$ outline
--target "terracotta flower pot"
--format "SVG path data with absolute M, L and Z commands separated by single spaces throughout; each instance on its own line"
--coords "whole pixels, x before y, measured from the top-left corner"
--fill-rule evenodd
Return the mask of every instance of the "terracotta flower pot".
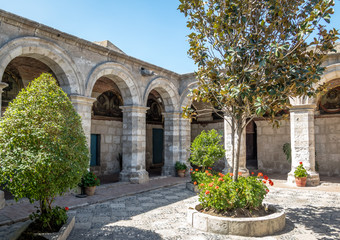
M 85 187 L 85 194 L 89 196 L 90 196 L 94 195 L 96 187 L 97 186 L 93 186 L 89 187 Z
M 307 177 L 299 177 L 301 178 L 295 177 L 295 181 L 297 186 L 300 187 L 305 187 L 306 185 L 306 183 Z
M 185 177 L 185 171 L 187 170 L 178 170 L 177 172 L 179 177 Z

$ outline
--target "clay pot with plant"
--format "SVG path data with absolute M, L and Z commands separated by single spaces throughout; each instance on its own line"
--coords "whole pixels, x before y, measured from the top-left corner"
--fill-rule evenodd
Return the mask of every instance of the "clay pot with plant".
M 185 173 L 187 168 L 187 165 L 184 163 L 177 161 L 175 164 L 175 168 L 177 172 L 179 177 L 185 177 Z
M 297 186 L 300 187 L 305 187 L 306 185 L 307 176 L 308 176 L 306 169 L 303 167 L 303 163 L 301 162 L 299 162 L 299 165 L 294 172 L 295 181 Z
M 94 195 L 96 187 L 100 185 L 100 181 L 98 177 L 93 173 L 92 172 L 87 172 L 82 178 L 82 180 L 81 184 L 85 189 L 85 191 L 86 195 L 90 196 Z

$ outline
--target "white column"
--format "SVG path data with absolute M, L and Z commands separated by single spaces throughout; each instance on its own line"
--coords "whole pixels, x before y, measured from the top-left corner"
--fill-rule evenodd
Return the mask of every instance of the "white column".
M 291 149 L 292 158 L 291 165 L 291 170 L 288 174 L 288 178 L 287 179 L 288 183 L 295 183 L 294 172 L 301 161 L 308 172 L 307 185 L 314 186 L 319 185 L 320 181 L 319 174 L 315 170 L 315 145 L 314 122 L 314 114 L 315 104 L 310 104 L 308 105 L 301 105 L 293 106 L 290 110 Z
M 179 126 L 180 112 L 168 112 L 166 113 L 162 113 L 164 117 L 164 165 L 162 169 L 162 175 L 165 176 L 175 176 L 176 173 L 174 165 L 175 165 L 176 161 L 179 161 Z
M 123 112 L 123 138 L 122 147 L 123 169 L 120 174 L 121 181 L 129 181 L 133 183 L 144 183 L 149 181 L 149 175 L 145 168 L 145 161 L 146 139 L 146 115 L 147 107 L 137 106 L 123 106 L 119 108 L 121 108 Z
M 8 84 L 4 82 L 0 82 L 0 115 L 1 117 L 3 113 L 2 112 L 2 108 L 1 110 L 2 106 L 2 95 L 3 89 L 7 87 L 8 85 Z M 5 205 L 5 203 L 4 192 L 0 190 L 0 209 L 2 209 Z
M 180 126 L 179 131 L 180 138 L 179 155 L 179 161 L 187 164 L 188 166 L 188 160 L 190 155 L 191 137 L 191 124 L 189 119 L 186 119 L 182 117 L 180 117 L 179 122 Z
M 70 99 L 74 107 L 77 112 L 81 117 L 82 124 L 85 136 L 86 136 L 87 141 L 89 149 L 90 149 L 91 135 L 91 119 L 92 105 L 96 100 L 97 99 L 88 97 L 77 95 L 72 95 L 71 94 Z
M 223 170 L 224 173 L 232 172 L 232 129 L 229 123 L 231 123 L 231 117 L 225 115 L 224 124 L 224 146 L 226 151 L 225 156 L 225 167 Z M 239 171 L 237 172 L 240 172 L 242 176 L 249 176 L 249 171 L 246 167 L 246 130 L 245 127 L 242 133 L 240 146 L 239 165 Z M 237 137 L 235 133 L 235 138 L 234 142 L 236 143 L 237 141 Z M 236 148 L 235 151 L 236 153 Z

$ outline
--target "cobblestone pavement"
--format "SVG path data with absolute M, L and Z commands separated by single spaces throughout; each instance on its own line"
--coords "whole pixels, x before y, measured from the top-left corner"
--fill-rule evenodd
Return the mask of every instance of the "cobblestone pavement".
M 186 222 L 186 210 L 188 206 L 194 204 L 197 200 L 197 196 L 192 192 L 186 189 L 184 184 L 173 186 L 125 197 L 72 210 L 68 214 L 76 216 L 76 224 L 68 239 L 154 239 L 193 239 L 197 240 L 204 239 L 258 239 L 233 236 L 226 236 L 202 232 L 191 228 Z M 303 240 L 324 239 L 340 239 L 340 192 L 327 192 L 303 189 L 271 188 L 269 193 L 264 201 L 284 208 L 286 211 L 286 226 L 284 230 L 275 235 L 262 238 L 267 240 L 272 239 L 299 239 Z

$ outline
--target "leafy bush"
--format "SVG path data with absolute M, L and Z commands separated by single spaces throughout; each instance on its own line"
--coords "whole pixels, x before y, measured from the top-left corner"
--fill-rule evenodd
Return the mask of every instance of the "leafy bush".
M 13 101 L 9 105 L 0 122 L 0 177 L 0 184 L 4 184 L 7 189 L 13 194 L 16 200 L 25 197 L 32 203 L 37 199 L 40 204 L 40 214 L 51 214 L 52 209 L 51 205 L 55 197 L 70 189 L 75 187 L 81 181 L 81 176 L 85 173 L 89 163 L 89 153 L 80 118 L 66 94 L 62 90 L 50 74 L 42 74 L 40 77 L 31 82 L 27 88 L 23 89 Z
M 206 167 L 210 167 L 218 160 L 224 157 L 225 153 L 224 147 L 220 144 L 222 136 L 214 129 L 207 132 L 203 131 L 194 140 L 191 145 L 191 154 L 189 160 L 191 164 L 201 167 L 204 172 Z
M 298 178 L 304 177 L 308 177 L 306 176 L 308 175 L 306 170 L 303 166 L 303 163 L 301 162 L 300 161 L 299 165 L 294 172 L 294 176 Z
M 100 185 L 100 181 L 95 174 L 91 172 L 87 172 L 82 178 L 82 182 L 81 182 L 83 187 L 87 187 L 98 186 Z
M 190 169 L 191 182 L 197 185 L 203 182 L 208 176 L 212 176 L 212 170 L 209 166 L 208 168 L 210 170 L 207 170 L 203 171 L 198 168 L 194 169 L 196 170 Z
M 243 177 L 241 175 L 235 183 L 232 179 L 232 174 L 223 175 L 222 172 L 216 175 L 212 175 L 206 172 L 206 177 L 204 177 L 202 182 L 198 184 L 200 191 L 199 200 L 203 208 L 211 208 L 220 211 L 226 211 L 235 209 L 239 208 L 248 209 L 255 209 L 259 208 L 262 204 L 263 200 L 265 196 L 269 191 L 266 185 L 267 181 L 271 186 L 273 183 L 266 175 L 263 179 L 259 178 L 264 175 L 260 172 L 258 176 Z

